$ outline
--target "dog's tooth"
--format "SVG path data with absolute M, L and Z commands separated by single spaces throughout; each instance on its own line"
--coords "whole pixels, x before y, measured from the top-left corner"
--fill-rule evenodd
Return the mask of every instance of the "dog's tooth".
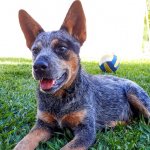
M 56 84 L 56 80 L 51 81 L 54 83 L 52 83 L 53 85 Z

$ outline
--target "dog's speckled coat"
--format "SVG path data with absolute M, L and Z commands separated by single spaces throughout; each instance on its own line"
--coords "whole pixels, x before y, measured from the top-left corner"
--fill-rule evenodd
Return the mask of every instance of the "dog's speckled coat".
M 20 10 L 19 17 L 21 27 L 26 39 L 28 48 L 31 49 L 33 56 L 33 75 L 36 80 L 41 80 L 37 92 L 38 97 L 37 120 L 35 125 L 31 131 L 20 141 L 14 149 L 17 150 L 32 150 L 36 148 L 40 141 L 45 141 L 49 139 L 57 128 L 67 127 L 73 130 L 75 138 L 60 150 L 86 150 L 91 146 L 95 139 L 96 131 L 106 127 L 114 127 L 118 122 L 127 123 L 134 115 L 143 114 L 145 118 L 150 118 L 150 99 L 144 90 L 132 81 L 112 76 L 105 76 L 99 75 L 95 76 L 87 74 L 81 67 L 79 55 L 80 47 L 86 39 L 86 33 L 85 16 L 80 1 L 76 0 L 72 5 L 69 10 L 63 24 L 60 29 L 61 30 L 50 32 L 45 32 L 39 24 L 28 14 L 24 10 Z

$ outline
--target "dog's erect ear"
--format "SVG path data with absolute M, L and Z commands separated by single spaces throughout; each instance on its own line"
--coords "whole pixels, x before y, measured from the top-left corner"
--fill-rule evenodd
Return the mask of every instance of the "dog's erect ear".
M 80 42 L 81 46 L 86 39 L 86 20 L 82 6 L 80 1 L 79 0 L 75 0 L 77 1 L 74 1 L 69 10 L 67 14 L 61 27 L 61 29 L 62 29 L 66 30 L 69 34 L 75 37 L 79 42 Z
M 44 31 L 40 25 L 24 10 L 20 10 L 19 13 L 19 19 L 20 25 L 26 39 L 26 43 L 29 49 L 31 49 L 32 45 L 35 40 L 36 36 L 40 33 Z

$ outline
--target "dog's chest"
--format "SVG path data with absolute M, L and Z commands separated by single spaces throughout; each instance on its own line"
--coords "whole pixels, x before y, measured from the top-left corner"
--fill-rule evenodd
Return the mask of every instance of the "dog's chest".
M 83 110 L 76 111 L 72 111 L 72 112 L 57 116 L 58 115 L 49 112 L 43 111 L 38 110 L 37 115 L 38 119 L 42 120 L 43 122 L 47 123 L 52 127 L 68 127 L 73 128 L 79 125 L 84 119 L 86 115 L 86 109 L 81 109 Z
M 37 118 L 47 123 L 52 127 L 70 127 L 72 128 L 77 126 L 84 120 L 87 111 L 83 104 L 84 102 L 77 99 L 73 96 L 71 95 L 61 99 L 57 99 L 53 97 L 44 97 L 43 94 L 39 101 L 38 105 Z M 42 94 L 41 92 L 40 94 Z

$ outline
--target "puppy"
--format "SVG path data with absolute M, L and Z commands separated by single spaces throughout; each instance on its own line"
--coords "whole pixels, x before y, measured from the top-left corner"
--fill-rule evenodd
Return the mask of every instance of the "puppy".
M 138 114 L 142 114 L 145 118 L 150 118 L 150 99 L 144 90 L 135 83 L 129 80 L 111 76 L 106 76 L 98 75 L 96 76 L 90 75 L 83 71 L 81 67 L 79 54 L 80 48 L 86 39 L 86 20 L 80 0 L 75 0 L 71 6 L 65 18 L 63 23 L 58 31 L 46 32 L 43 29 L 25 10 L 19 10 L 19 17 L 20 25 L 26 39 L 27 47 L 31 50 L 33 58 L 33 76 L 39 83 L 37 94 L 37 119 L 35 125 L 32 129 L 17 145 L 14 149 L 17 150 L 32 150 L 36 148 L 41 141 L 45 141 L 51 138 L 55 130 L 66 127 L 71 129 L 74 134 L 74 138 L 68 143 L 60 150 L 86 150 L 93 144 L 96 134 L 96 130 L 101 130 L 102 128 L 114 126 L 119 122 L 126 123 L 136 114 L 133 112 L 138 112 Z

